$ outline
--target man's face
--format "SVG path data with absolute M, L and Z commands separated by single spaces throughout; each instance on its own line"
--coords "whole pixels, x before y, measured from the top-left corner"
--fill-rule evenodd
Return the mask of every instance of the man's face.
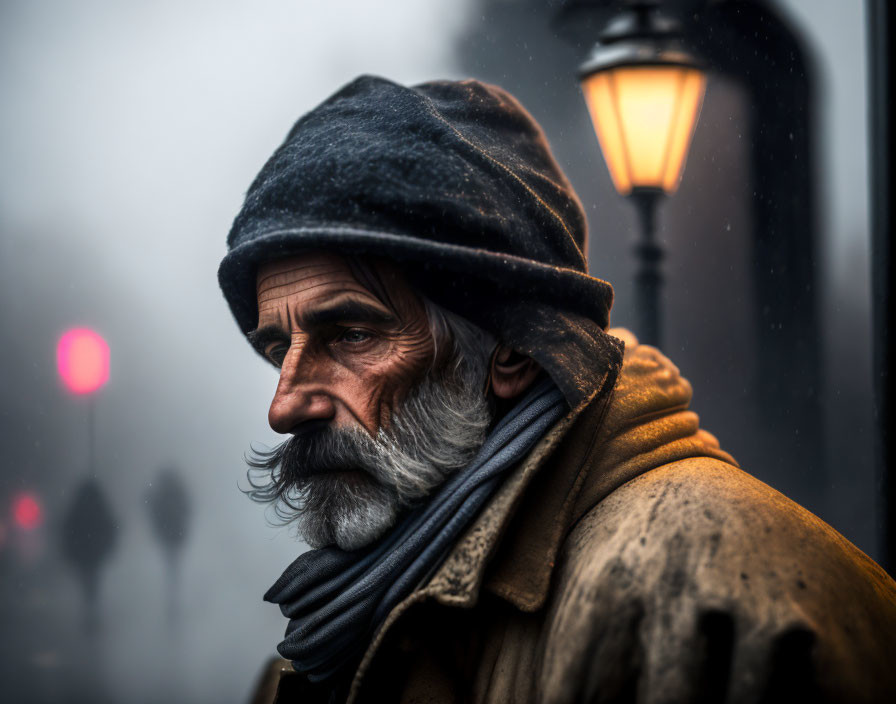
M 403 512 L 438 487 L 453 472 L 466 465 L 482 444 L 492 415 L 482 390 L 487 374 L 488 353 L 468 356 L 444 343 L 434 364 L 435 345 L 426 307 L 391 264 L 366 264 L 319 252 L 274 262 L 260 267 L 257 282 L 259 326 L 249 337 L 255 346 L 282 370 L 269 414 L 270 427 L 291 437 L 269 452 L 255 452 L 249 466 L 268 473 L 269 483 L 252 483 L 251 497 L 276 503 L 281 517 L 297 521 L 298 533 L 314 548 L 333 544 L 352 551 L 381 537 Z
M 318 252 L 270 262 L 259 267 L 257 282 L 259 323 L 251 337 L 254 345 L 282 371 L 269 412 L 269 423 L 276 432 L 297 434 L 326 425 L 335 428 L 362 428 L 373 437 L 388 424 L 392 411 L 432 362 L 433 345 L 424 306 L 395 269 L 385 264 L 375 266 L 379 281 L 377 295 L 359 281 L 346 260 L 337 254 Z

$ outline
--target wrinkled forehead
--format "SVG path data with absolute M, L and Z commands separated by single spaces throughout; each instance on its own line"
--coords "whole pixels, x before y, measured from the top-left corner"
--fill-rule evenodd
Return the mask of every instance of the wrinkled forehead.
M 360 283 L 353 275 L 345 258 L 337 254 L 328 252 L 310 252 L 310 253 L 271 260 L 258 265 L 256 279 L 256 292 L 260 303 L 287 291 L 294 292 L 329 285 L 348 285 L 349 287 L 362 288 Z
M 422 304 L 420 298 L 398 266 L 387 259 L 343 254 L 329 251 L 313 251 L 297 255 L 270 260 L 259 265 L 256 277 L 256 287 L 259 315 L 287 301 L 292 305 L 323 302 L 334 296 L 347 294 L 369 299 L 373 299 L 401 317 L 417 310 Z

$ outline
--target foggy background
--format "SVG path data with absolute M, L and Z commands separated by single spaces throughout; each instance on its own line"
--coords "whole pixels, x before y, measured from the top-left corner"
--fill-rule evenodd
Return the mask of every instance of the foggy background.
M 277 378 L 241 338 L 216 285 L 226 233 L 251 180 L 297 118 L 360 73 L 376 73 L 406 84 L 437 78 L 477 77 L 507 87 L 539 118 L 589 213 L 591 272 L 615 284 L 614 325 L 631 322 L 635 212 L 613 190 L 574 77 L 583 52 L 562 42 L 549 27 L 547 3 L 524 0 L 262 2 L 3 1 L 0 5 L 0 376 L 0 681 L 2 701 L 243 702 L 287 625 L 276 607 L 261 602 L 262 594 L 304 547 L 287 529 L 268 525 L 264 509 L 245 498 L 243 454 L 252 443 L 276 443 L 265 417 Z M 667 246 L 666 352 L 692 382 L 703 424 L 753 473 L 815 511 L 873 557 L 879 556 L 876 486 L 872 468 L 864 12 L 861 2 L 788 0 L 774 4 L 800 32 L 816 70 L 820 310 L 826 438 L 822 466 L 800 466 L 798 438 L 792 451 L 763 442 L 750 394 L 756 380 L 747 239 L 750 221 L 745 96 L 733 81 L 712 75 L 681 188 L 660 210 L 661 237 Z M 80 482 L 91 475 L 103 486 L 117 527 L 114 550 L 101 573 L 98 630 L 85 636 L 78 581 L 59 555 L 64 515 Z M 96 467 L 88 467 L 87 403 L 65 392 L 56 375 L 55 346 L 61 332 L 76 325 L 95 328 L 111 345 L 111 379 L 96 399 Z M 163 468 L 176 467 L 191 505 L 179 576 L 176 624 L 169 621 L 163 553 L 152 532 L 147 502 Z M 24 493 L 36 499 L 42 515 L 29 531 L 17 523 L 13 508 Z

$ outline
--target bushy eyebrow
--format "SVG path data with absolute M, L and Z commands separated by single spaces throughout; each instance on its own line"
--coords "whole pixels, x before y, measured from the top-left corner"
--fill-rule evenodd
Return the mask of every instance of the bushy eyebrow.
M 343 299 L 302 313 L 299 317 L 299 323 L 303 329 L 308 330 L 340 322 L 363 322 L 375 324 L 391 324 L 397 322 L 396 316 L 388 311 L 372 305 L 353 299 Z
M 386 310 L 352 299 L 343 299 L 302 313 L 299 317 L 299 326 L 307 332 L 334 324 L 352 322 L 385 325 L 393 324 L 398 321 L 397 317 Z M 289 344 L 291 339 L 290 334 L 277 324 L 271 324 L 247 333 L 247 338 L 254 348 L 263 355 L 267 346 L 272 342 L 283 342 Z
M 284 342 L 289 344 L 290 340 L 290 336 L 278 325 L 273 324 L 251 331 L 247 335 L 247 339 L 256 351 L 263 355 L 268 345 L 272 342 Z

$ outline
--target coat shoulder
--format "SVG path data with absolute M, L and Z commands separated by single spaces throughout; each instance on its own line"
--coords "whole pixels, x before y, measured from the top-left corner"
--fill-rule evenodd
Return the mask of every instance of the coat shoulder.
M 565 541 L 551 596 L 544 675 L 553 691 L 563 691 L 562 681 L 599 683 L 601 692 L 624 691 L 626 687 L 676 694 L 670 700 L 685 701 L 716 688 L 756 691 L 757 696 L 784 695 L 793 687 L 800 700 L 810 691 L 824 701 L 877 701 L 896 693 L 896 679 L 888 658 L 896 647 L 896 584 L 879 566 L 823 521 L 762 482 L 731 465 L 709 458 L 694 458 L 668 464 L 645 473 L 621 486 L 585 514 Z
M 840 578 L 857 587 L 870 582 L 896 595 L 896 585 L 883 569 L 827 523 L 771 487 L 734 466 L 711 458 L 699 457 L 674 462 L 651 470 L 624 484 L 585 514 L 568 538 L 564 553 L 572 560 L 588 562 L 612 555 L 631 567 L 656 568 L 658 560 L 665 570 L 673 565 L 692 568 L 696 578 L 704 577 L 710 582 L 717 572 L 724 574 L 726 582 L 735 576 L 731 568 L 739 567 L 738 581 L 767 578 L 801 591 L 811 587 L 806 580 L 815 577 L 820 588 L 832 588 L 831 578 Z

